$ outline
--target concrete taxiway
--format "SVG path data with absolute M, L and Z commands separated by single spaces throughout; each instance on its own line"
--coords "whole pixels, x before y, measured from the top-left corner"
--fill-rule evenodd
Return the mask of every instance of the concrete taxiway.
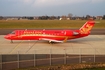
M 44 41 L 32 41 L 26 40 L 28 41 L 24 40 L 14 41 L 14 43 L 10 43 L 10 40 L 8 40 L 4 39 L 4 35 L 0 35 L 0 54 L 66 54 L 64 53 L 69 54 L 85 54 L 89 55 L 92 54 L 92 55 L 96 54 L 100 55 L 105 54 L 105 35 L 90 35 L 86 37 L 78 39 L 74 39 L 69 41 L 65 43 L 61 43 L 49 44 L 48 42 Z

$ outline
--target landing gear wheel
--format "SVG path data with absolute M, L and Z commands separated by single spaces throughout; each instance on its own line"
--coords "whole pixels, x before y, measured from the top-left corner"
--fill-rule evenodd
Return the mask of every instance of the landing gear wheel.
M 54 44 L 56 42 L 49 41 L 49 44 Z
M 11 40 L 11 43 L 13 43 L 13 40 Z

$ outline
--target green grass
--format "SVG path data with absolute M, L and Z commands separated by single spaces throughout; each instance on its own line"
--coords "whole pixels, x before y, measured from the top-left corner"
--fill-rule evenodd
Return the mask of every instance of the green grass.
M 0 28 L 4 29 L 15 28 L 42 28 L 40 29 L 47 28 L 51 28 L 49 29 L 54 28 L 62 28 L 60 29 L 64 28 L 68 28 L 66 29 L 71 28 L 79 28 L 88 20 L 60 20 L 62 21 L 58 20 L 7 20 L 9 21 L 4 20 L 0 20 Z M 105 28 L 105 20 L 101 20 L 97 22 L 101 22 L 94 25 L 96 26 L 93 28 Z

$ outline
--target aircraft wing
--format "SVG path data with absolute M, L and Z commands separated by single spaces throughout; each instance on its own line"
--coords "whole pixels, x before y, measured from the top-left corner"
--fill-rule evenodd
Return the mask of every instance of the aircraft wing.
M 45 38 L 41 38 L 38 40 L 43 40 L 51 42 L 55 42 L 62 43 L 64 42 L 62 41 L 51 39 Z
M 68 39 L 68 37 L 65 37 L 65 39 L 61 41 L 62 40 L 58 40 L 46 38 L 41 38 L 38 40 L 43 40 L 51 42 L 55 42 L 62 43 L 67 41 Z M 79 35 L 79 33 L 74 31 L 73 30 L 73 34 L 74 36 Z

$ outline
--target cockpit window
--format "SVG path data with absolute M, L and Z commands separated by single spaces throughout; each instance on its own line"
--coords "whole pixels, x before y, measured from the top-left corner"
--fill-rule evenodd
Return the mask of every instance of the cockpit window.
M 14 30 L 11 34 L 15 34 Z

